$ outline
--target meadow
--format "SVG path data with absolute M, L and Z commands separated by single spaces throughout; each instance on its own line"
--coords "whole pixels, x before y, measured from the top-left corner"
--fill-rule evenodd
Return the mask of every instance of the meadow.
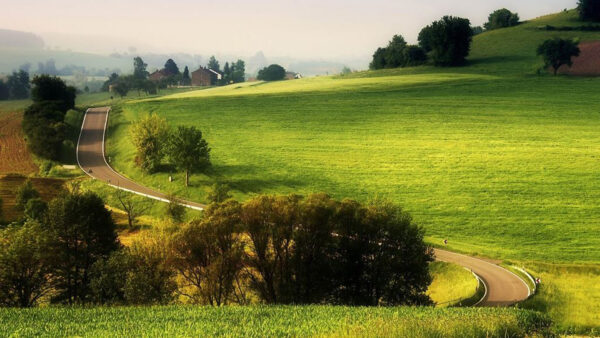
M 0 309 L 0 325 L 3 329 L 1 336 L 39 336 L 43 337 L 62 336 L 97 337 L 162 336 L 248 336 L 253 337 L 276 336 L 305 336 L 352 337 L 359 336 L 380 337 L 399 336 L 422 337 L 522 337 L 545 331 L 550 323 L 546 316 L 523 310 L 493 308 L 445 309 L 398 307 L 380 308 L 317 306 L 276 306 L 228 307 L 158 306 L 152 307 L 44 308 L 24 310 Z

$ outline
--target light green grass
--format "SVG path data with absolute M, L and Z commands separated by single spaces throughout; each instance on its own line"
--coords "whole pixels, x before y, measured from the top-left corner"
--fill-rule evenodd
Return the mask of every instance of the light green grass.
M 539 263 L 531 263 L 526 265 L 530 273 L 541 280 L 541 284 L 538 289 L 538 293 L 522 305 L 523 308 L 538 310 L 549 314 L 553 319 L 559 332 L 566 333 L 586 333 L 592 335 L 600 335 L 600 267 L 596 266 L 582 265 L 577 266 L 569 265 L 554 265 Z
M 170 306 L 169 307 L 79 308 L 47 308 L 27 310 L 0 309 L 0 325 L 3 329 L 1 334 L 9 336 L 41 336 L 120 337 L 143 336 L 157 337 L 196 336 L 226 336 L 230 337 L 247 336 L 257 337 L 308 336 L 428 337 L 520 337 L 530 334 L 547 325 L 547 319 L 537 314 L 521 310 L 501 309 L 483 309 L 378 308 L 315 306 L 228 307 L 214 308 L 210 307 Z
M 445 307 L 454 305 L 475 295 L 479 284 L 477 280 L 471 272 L 458 265 L 444 262 L 435 262 L 430 265 L 430 271 L 433 277 L 433 281 L 429 288 L 427 293 L 438 307 Z

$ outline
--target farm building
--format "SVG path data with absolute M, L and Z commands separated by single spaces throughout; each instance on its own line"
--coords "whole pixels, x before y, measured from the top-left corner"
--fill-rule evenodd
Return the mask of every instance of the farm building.
M 149 80 L 156 82 L 158 82 L 169 77 L 169 72 L 168 72 L 164 69 L 160 69 L 162 70 L 158 70 L 149 75 Z
M 292 72 L 286 72 L 285 78 L 286 80 L 301 79 L 302 77 L 302 75 L 298 73 Z
M 217 81 L 222 79 L 222 74 L 209 68 L 205 68 L 201 66 L 198 70 L 192 72 L 191 76 L 191 80 L 192 86 L 208 86 L 215 85 Z

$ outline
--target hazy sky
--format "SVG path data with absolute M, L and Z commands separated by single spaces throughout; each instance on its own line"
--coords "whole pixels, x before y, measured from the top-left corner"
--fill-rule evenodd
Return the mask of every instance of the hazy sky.
M 393 34 L 403 34 L 408 41 L 415 41 L 420 28 L 445 14 L 468 17 L 474 25 L 481 25 L 492 10 L 505 7 L 518 12 L 522 19 L 530 19 L 541 15 L 575 7 L 576 0 L 386 0 L 227 0 L 221 1 L 199 0 L 0 0 L 0 28 L 22 30 L 55 37 L 75 35 L 71 40 L 57 38 L 49 44 L 71 44 L 69 48 L 92 51 L 109 50 L 110 41 L 115 41 L 114 50 L 123 45 L 134 46 L 143 51 L 200 53 L 205 54 L 218 53 L 250 55 L 260 50 L 271 56 L 330 58 L 348 58 L 364 56 L 390 39 Z M 88 36 L 84 40 L 75 36 Z

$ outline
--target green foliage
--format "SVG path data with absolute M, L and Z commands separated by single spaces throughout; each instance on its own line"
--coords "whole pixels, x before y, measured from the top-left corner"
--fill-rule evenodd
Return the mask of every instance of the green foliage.
M 119 247 L 115 226 L 109 211 L 105 209 L 104 202 L 95 194 L 87 192 L 65 194 L 54 200 L 49 204 L 45 224 L 53 239 L 53 246 L 56 257 L 53 275 L 56 281 L 56 294 L 53 298 L 54 302 L 70 304 L 83 303 L 91 297 L 89 285 L 91 267 L 99 259 L 106 258 Z
M 113 91 L 117 93 L 121 98 L 126 97 L 130 89 L 130 85 L 124 80 L 118 80 L 117 82 L 112 85 L 112 87 Z
M 472 40 L 473 32 L 471 28 L 469 20 L 457 17 L 445 16 L 440 20 L 432 23 L 430 27 L 425 29 L 425 47 L 422 46 L 426 51 L 430 46 L 432 54 L 431 55 L 436 66 L 458 66 L 464 64 L 469 53 Z
M 180 73 L 179 69 L 176 63 L 172 59 L 168 59 L 165 64 L 164 67 L 165 71 L 169 74 L 172 75 L 179 75 Z
M 22 225 L 16 224 L 0 230 L 0 306 L 29 307 L 36 305 L 39 299 L 51 291 L 51 264 L 53 260 L 51 238 L 46 230 L 35 221 L 27 221 Z
M 207 196 L 208 200 L 212 203 L 221 203 L 231 198 L 230 192 L 230 188 L 227 184 L 223 184 L 218 182 L 211 186 Z
M 385 68 L 394 68 L 421 65 L 427 61 L 427 56 L 424 50 L 418 46 L 409 46 L 401 35 L 395 35 L 385 48 L 378 48 L 373 56 L 373 59 L 369 67 L 373 70 Z
M 19 72 L 14 72 L 10 75 L 7 78 L 6 86 L 8 86 L 9 98 L 13 100 L 25 99 L 29 97 L 30 86 L 29 79 L 29 74 L 21 69 Z
M 46 213 L 48 209 L 48 204 L 43 200 L 39 198 L 32 198 L 27 201 L 24 210 L 24 214 L 28 219 L 33 220 L 40 222 L 44 220 Z
M 305 337 L 324 336 L 347 337 L 413 337 L 418 338 L 441 337 L 459 338 L 466 337 L 530 337 L 549 335 L 548 328 L 550 323 L 547 317 L 539 313 L 511 308 L 457 308 L 437 309 L 430 307 L 379 307 L 375 308 L 330 306 L 260 306 L 244 307 L 236 306 L 224 307 L 169 306 L 159 307 L 40 308 L 26 311 L 14 309 L 0 309 L 0 324 L 7 335 L 62 336 L 124 337 L 132 334 L 149 337 L 160 336 L 192 336 Z
M 221 71 L 219 62 L 218 62 L 214 56 L 211 56 L 207 65 L 207 68 L 219 72 Z
M 210 149 L 205 139 L 203 139 L 202 132 L 194 126 L 178 126 L 169 138 L 168 151 L 169 157 L 175 166 L 184 171 L 186 175 L 185 184 L 189 186 L 189 175 L 194 172 L 201 172 L 207 169 L 210 165 Z
M 240 83 L 245 81 L 245 62 L 242 60 L 237 60 L 236 62 L 232 62 L 231 65 L 228 63 L 226 63 L 223 71 L 223 75 L 222 84 Z
M 488 22 L 484 23 L 484 28 L 488 30 L 492 30 L 496 29 L 509 27 L 514 26 L 518 24 L 520 19 L 518 13 L 513 13 L 506 8 L 502 8 L 495 11 L 490 14 L 488 18 Z
M 73 109 L 75 105 L 76 91 L 75 87 L 67 86 L 63 80 L 57 77 L 46 75 L 37 75 L 32 81 L 33 87 L 31 91 L 31 97 L 34 103 L 51 103 L 56 104 L 57 107 L 61 112 L 66 113 L 69 109 Z
M 169 201 L 165 206 L 165 213 L 167 217 L 176 223 L 181 223 L 184 221 L 186 213 L 186 207 L 182 205 L 180 200 L 176 196 L 172 195 L 168 195 L 167 198 Z
M 185 67 L 182 76 L 181 84 L 185 86 L 189 86 L 191 84 L 191 80 L 188 67 L 186 65 Z
M 133 270 L 135 264 L 128 249 L 122 248 L 111 253 L 109 257 L 98 259 L 92 266 L 90 270 L 90 290 L 92 297 L 92 301 L 97 304 L 102 304 L 117 305 L 126 303 L 125 292 L 129 271 Z
M 149 74 L 147 70 L 147 64 L 145 63 L 144 62 L 142 58 L 138 56 L 134 58 L 134 64 L 133 69 L 134 69 L 133 73 L 133 77 L 138 80 L 146 80 Z
M 600 0 L 578 0 L 578 9 L 581 20 L 600 21 Z
M 259 71 L 257 77 L 258 80 L 269 81 L 277 81 L 285 79 L 286 71 L 282 66 L 275 64 L 273 64 L 260 70 Z
M 155 114 L 151 114 L 140 119 L 130 126 L 130 136 L 136 151 L 136 157 L 135 162 L 145 171 L 151 173 L 157 171 L 160 166 L 163 159 L 167 152 L 167 141 L 169 138 L 170 129 L 165 119 Z
M 0 101 L 4 100 L 8 100 L 10 97 L 10 90 L 7 84 L 5 83 L 3 79 L 0 79 Z
M 38 191 L 34 188 L 32 182 L 28 179 L 18 188 L 15 194 L 16 205 L 17 209 L 22 211 L 25 210 L 27 204 L 30 200 L 38 198 L 40 196 Z
M 432 26 L 430 25 L 425 27 L 419 32 L 418 38 L 419 46 L 427 53 L 431 52 L 433 49 L 433 33 Z
M 563 65 L 572 66 L 572 58 L 580 55 L 580 50 L 578 47 L 578 41 L 567 39 L 555 38 L 550 40 L 547 40 L 537 47 L 537 54 L 543 57 L 545 66 L 548 67 L 552 67 L 556 76 L 559 68 Z

